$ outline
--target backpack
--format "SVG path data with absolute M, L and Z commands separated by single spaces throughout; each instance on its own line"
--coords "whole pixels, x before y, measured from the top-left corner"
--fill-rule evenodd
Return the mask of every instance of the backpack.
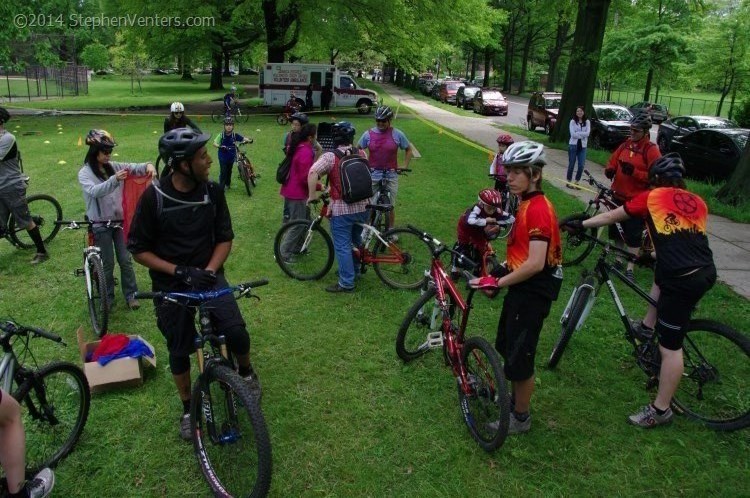
M 291 169 L 292 163 L 292 158 L 290 154 L 287 154 L 284 158 L 279 164 L 276 173 L 276 181 L 280 184 L 284 185 L 287 181 L 289 177 Z
M 360 156 L 357 148 L 353 148 L 345 153 L 338 149 L 333 151 L 338 161 L 338 165 L 339 183 L 341 191 L 341 199 L 348 203 L 354 203 L 373 197 L 372 184 L 372 179 L 368 160 L 364 157 Z

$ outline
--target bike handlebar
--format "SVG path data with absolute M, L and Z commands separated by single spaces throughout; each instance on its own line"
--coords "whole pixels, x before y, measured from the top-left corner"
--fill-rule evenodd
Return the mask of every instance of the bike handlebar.
M 238 292 L 238 297 L 250 296 L 252 289 L 266 285 L 270 282 L 266 278 L 258 280 L 244 283 L 219 289 L 215 289 L 202 291 L 158 292 L 136 292 L 133 297 L 141 299 L 154 299 L 163 301 L 167 301 L 188 306 L 192 303 L 196 302 L 200 303 L 207 302 L 230 293 Z
M 457 262 L 463 264 L 470 266 L 473 270 L 478 267 L 479 263 L 475 262 L 463 254 L 448 247 L 430 234 L 410 224 L 407 227 L 417 233 L 421 239 L 432 247 L 433 253 L 433 258 L 437 258 L 441 253 L 448 252 L 458 257 Z
M 63 342 L 62 338 L 56 334 L 44 330 L 39 328 L 21 325 L 9 320 L 4 321 L 0 321 L 0 329 L 5 333 L 1 339 L 4 341 L 15 335 L 26 335 L 30 332 L 36 335 L 59 343 Z
M 587 182 L 591 185 L 597 188 L 603 194 L 607 196 L 612 197 L 614 193 L 612 189 L 608 187 L 594 178 L 592 174 L 586 169 L 584 169 L 584 173 L 586 174 L 588 178 Z

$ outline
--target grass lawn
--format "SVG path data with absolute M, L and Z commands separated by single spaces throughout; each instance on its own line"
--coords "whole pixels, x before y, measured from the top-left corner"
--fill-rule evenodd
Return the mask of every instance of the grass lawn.
M 272 241 L 281 221 L 281 202 L 273 173 L 281 158 L 280 141 L 285 130 L 270 117 L 254 117 L 236 130 L 256 138 L 248 151 L 263 176 L 252 198 L 247 198 L 236 177 L 228 196 L 236 237 L 225 272 L 232 283 L 268 276 L 272 284 L 259 290 L 262 301 L 243 300 L 240 305 L 252 336 L 251 353 L 263 387 L 263 409 L 273 444 L 274 470 L 271 496 L 416 496 L 433 497 L 686 495 L 691 496 L 738 496 L 750 489 L 750 432 L 717 433 L 678 416 L 671 427 L 645 431 L 627 425 L 624 418 L 652 398 L 644 389 L 645 379 L 633 362 L 610 299 L 599 299 L 587 324 L 574 338 L 556 372 L 543 367 L 560 330 L 558 320 L 581 270 L 568 269 L 561 294 L 546 322 L 539 345 L 531 433 L 509 438 L 499 451 L 488 455 L 473 442 L 461 418 L 454 380 L 437 352 L 406 366 L 395 356 L 395 338 L 400 322 L 419 294 L 386 289 L 371 270 L 363 276 L 354 295 L 331 295 L 322 290 L 336 280 L 333 271 L 319 282 L 296 282 L 284 276 L 273 260 Z M 178 421 L 181 407 L 168 369 L 167 352 L 148 302 L 138 312 L 128 312 L 119 292 L 111 326 L 112 331 L 141 334 L 156 347 L 157 369 L 147 372 L 144 386 L 95 396 L 85 431 L 75 451 L 58 467 L 55 496 L 206 496 L 208 492 L 190 445 L 178 439 Z M 67 349 L 35 341 L 32 346 L 40 362 L 59 358 L 79 362 L 74 333 L 79 324 L 90 331 L 82 281 L 71 273 L 81 264 L 82 233 L 63 232 L 48 246 L 53 259 L 35 268 L 27 264 L 33 254 L 0 244 L 0 316 L 56 331 L 66 339 Z M 143 116 L 16 117 L 8 125 L 40 135 L 18 136 L 26 171 L 31 176 L 30 193 L 52 193 L 61 201 L 66 219 L 83 217 L 84 206 L 76 176 L 86 151 L 75 143 L 89 128 L 106 127 L 118 142 L 116 161 L 153 161 L 162 119 Z M 400 181 L 398 224 L 412 223 L 451 243 L 459 215 L 476 201 L 477 192 L 486 186 L 486 154 L 457 142 L 405 114 L 396 122 L 423 154 L 412 166 L 415 172 Z M 750 331 L 750 303 L 719 283 L 702 302 L 697 314 L 729 323 L 739 330 Z M 503 294 L 498 299 L 476 298 L 469 334 L 481 335 L 493 342 Z M 560 217 L 581 207 L 577 201 L 555 188 L 547 189 Z M 372 124 L 372 117 L 333 114 L 353 121 L 359 133 Z M 626 291 L 623 304 L 637 316 L 644 308 Z M 148 272 L 136 264 L 140 289 L 149 289 Z M 650 275 L 643 270 L 637 275 L 642 285 L 649 285 Z M 218 162 L 212 166 L 213 179 L 218 175 Z M 494 245 L 503 254 L 503 242 Z

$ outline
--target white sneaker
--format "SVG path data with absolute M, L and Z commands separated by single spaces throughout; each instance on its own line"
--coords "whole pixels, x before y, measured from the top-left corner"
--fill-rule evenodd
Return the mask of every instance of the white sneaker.
M 27 490 L 29 498 L 43 498 L 48 496 L 54 487 L 55 481 L 55 476 L 53 471 L 49 468 L 45 468 L 38 473 L 32 480 L 26 483 L 25 488 Z

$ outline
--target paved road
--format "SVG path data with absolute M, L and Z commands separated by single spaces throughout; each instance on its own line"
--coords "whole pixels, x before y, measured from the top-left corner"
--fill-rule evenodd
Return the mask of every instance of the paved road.
M 734 222 L 718 216 L 710 215 L 708 224 L 709 242 L 712 249 L 720 280 L 731 286 L 739 294 L 750 300 L 750 226 Z M 519 124 L 519 118 L 525 120 L 525 105 L 522 100 L 511 96 L 509 100 L 515 100 L 509 107 L 509 116 L 488 118 L 467 111 L 465 115 L 457 115 L 413 98 L 411 95 L 404 93 L 394 86 L 385 84 L 382 89 L 424 118 L 482 144 L 492 150 L 496 149 L 496 138 L 499 133 L 495 123 L 509 123 Z M 590 192 L 565 189 L 564 184 L 567 167 L 567 152 L 555 149 L 547 149 L 548 164 L 545 170 L 545 178 L 569 194 L 586 201 L 592 196 Z M 603 167 L 587 160 L 586 167 L 598 179 L 604 182 Z M 527 140 L 526 136 L 513 136 L 517 140 Z

